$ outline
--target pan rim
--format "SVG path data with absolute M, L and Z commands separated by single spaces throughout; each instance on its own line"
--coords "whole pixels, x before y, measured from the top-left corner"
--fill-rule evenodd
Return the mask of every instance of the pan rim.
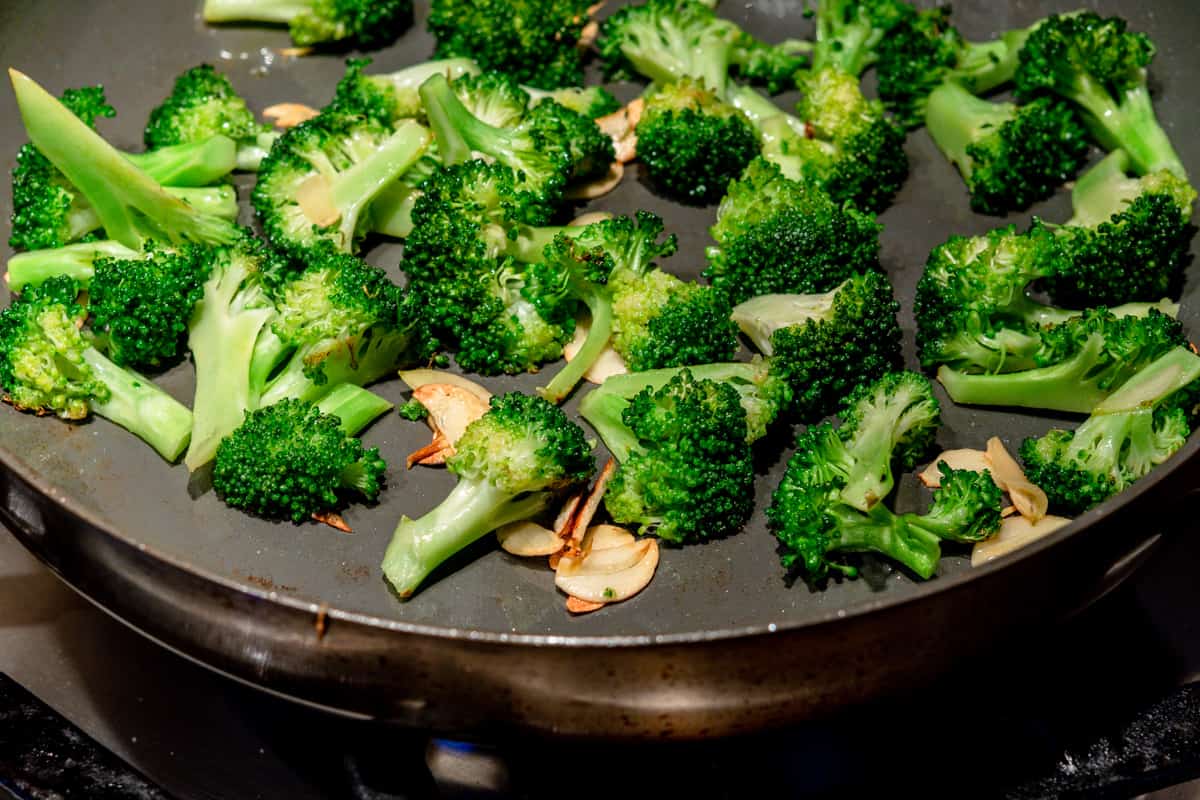
M 20 477 L 31 489 L 99 533 L 204 582 L 257 601 L 273 604 L 284 610 L 322 615 L 327 619 L 385 633 L 448 641 L 536 648 L 615 649 L 692 645 L 791 633 L 842 622 L 929 599 L 972 582 L 993 576 L 1091 529 L 1101 519 L 1137 500 L 1154 486 L 1183 468 L 1200 452 L 1200 433 L 1196 434 L 1165 464 L 1123 491 L 1075 518 L 1070 524 L 1010 554 L 979 566 L 917 584 L 915 591 L 904 597 L 874 599 L 828 610 L 803 621 L 768 623 L 727 628 L 656 634 L 580 636 L 489 631 L 408 622 L 340 608 L 321 601 L 315 602 L 255 587 L 208 570 L 124 534 L 118 527 L 68 494 L 57 490 L 50 482 L 5 447 L 0 447 L 0 467 Z

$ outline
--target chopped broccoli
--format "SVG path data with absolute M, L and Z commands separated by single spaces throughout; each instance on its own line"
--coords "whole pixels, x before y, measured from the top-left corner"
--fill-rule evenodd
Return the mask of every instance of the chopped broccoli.
M 513 392 L 492 398 L 489 411 L 467 427 L 446 464 L 459 479 L 458 484 L 438 506 L 415 521 L 403 516 L 383 557 L 383 574 L 401 597 L 409 597 L 433 570 L 464 547 L 505 524 L 531 518 L 546 510 L 562 491 L 586 481 L 594 470 L 594 459 L 582 429 L 555 406 L 542 399 Z
M 68 420 L 83 420 L 93 412 L 123 427 L 143 439 L 169 461 L 174 461 L 187 445 L 192 429 L 192 416 L 188 409 L 147 379 L 113 363 L 94 347 L 82 325 L 88 311 L 76 301 L 80 286 L 68 277 L 56 277 L 26 291 L 0 315 L 0 383 L 5 400 L 21 411 L 55 415 Z
M 221 442 L 216 453 L 212 476 L 213 488 L 226 504 L 264 517 L 302 522 L 315 514 L 334 509 L 346 492 L 354 492 L 373 502 L 382 488 L 387 466 L 377 448 L 366 449 L 355 435 L 375 418 L 390 409 L 392 404 L 362 388 L 344 385 L 317 404 L 291 398 L 250 412 L 243 423 Z
M 901 332 L 896 318 L 899 308 L 886 275 L 873 271 L 853 276 L 831 291 L 823 294 L 778 294 L 755 297 L 734 308 L 732 318 L 760 352 L 775 362 L 779 373 L 791 383 L 793 413 L 802 421 L 811 422 L 833 413 L 841 399 L 858 385 L 901 367 Z
M 1052 195 L 1056 188 L 1072 178 L 1087 159 L 1089 147 L 1085 131 L 1071 106 L 1053 98 L 1041 97 L 1022 107 L 1009 103 L 995 103 L 979 98 L 952 80 L 932 91 L 928 97 L 926 122 L 930 135 L 946 157 L 958 168 L 968 187 L 972 209 L 982 213 L 1000 214 L 1023 209 Z
M 201 213 L 168 193 L 149 176 L 130 163 L 81 119 L 28 77 L 14 70 L 9 70 L 17 100 L 31 142 L 87 200 L 97 216 L 108 237 L 136 250 L 147 240 L 176 244 L 188 241 L 209 244 L 228 243 L 237 237 L 237 227 L 228 220 Z
M 812 70 L 816 71 L 834 67 L 857 78 L 870 66 L 878 61 L 880 47 L 896 28 L 916 17 L 917 11 L 903 0 L 818 0 L 816 15 L 816 35 L 812 55 Z
M 690 203 L 701 204 L 712 202 L 721 197 L 730 181 L 735 179 L 758 153 L 759 147 L 755 131 L 738 110 L 719 99 L 715 92 L 688 78 L 658 87 L 647 96 L 644 111 L 636 128 L 638 157 L 654 184 L 665 194 Z
M 233 88 L 228 78 L 208 64 L 203 64 L 186 71 L 176 78 L 172 91 L 162 103 L 151 111 L 144 135 L 146 147 L 153 149 L 200 142 L 219 135 L 234 140 L 237 148 L 237 167 L 244 170 L 255 171 L 279 135 L 268 125 L 258 122 L 244 100 Z
M 463 57 L 476 60 L 482 68 L 508 73 L 521 82 L 546 90 L 579 85 L 583 82 L 582 58 L 578 44 L 588 17 L 589 0 L 568 0 L 562 3 L 551 0 L 433 0 L 428 21 L 429 30 L 437 40 L 435 54 L 437 58 Z
M 737 392 L 730 384 L 695 378 L 685 367 L 659 389 L 647 387 L 631 399 L 620 415 L 621 432 L 602 434 L 607 440 L 617 434 L 637 443 L 624 454 L 603 498 L 607 509 L 615 522 L 639 525 L 639 533 L 653 533 L 664 540 L 679 543 L 720 537 L 738 532 L 753 512 L 754 468 L 747 436 L 747 416 Z
M 761 294 L 813 293 L 832 290 L 853 274 L 878 268 L 879 234 L 881 229 L 872 215 L 835 202 L 811 181 L 786 179 L 776 164 L 759 157 L 731 184 L 718 209 L 716 222 L 709 232 L 717 244 L 707 249 L 708 263 L 704 276 L 736 303 Z
M 1171 457 L 1186 441 L 1192 427 L 1200 381 L 1200 358 L 1185 347 L 1176 347 L 1147 365 L 1091 413 L 1090 417 L 1073 432 L 1053 428 L 1044 437 L 1026 439 L 1020 450 L 1029 478 L 1046 492 L 1053 508 L 1074 516 L 1119 492 Z
M 1127 32 L 1125 20 L 1117 17 L 1103 18 L 1091 11 L 1070 15 L 1049 17 L 1031 33 L 1020 52 L 1015 84 L 1019 96 L 1031 99 L 1045 92 L 1056 93 L 1078 104 L 1086 114 L 1085 119 L 1107 150 L 1123 149 L 1128 153 L 1137 172 L 1144 175 L 1166 169 L 1185 179 L 1186 171 L 1155 115 L 1147 83 L 1147 68 L 1155 53 L 1155 46 L 1145 34 Z
M 258 179 L 251 198 L 267 240 L 275 247 L 300 260 L 310 251 L 327 244 L 342 252 L 355 253 L 362 238 L 372 229 L 371 204 L 385 188 L 393 184 L 423 155 L 431 140 L 430 132 L 416 121 L 405 121 L 393 128 L 368 119 L 330 111 L 291 128 L 280 138 L 260 166 Z
M 391 43 L 413 23 L 413 0 L 204 0 L 203 17 L 208 23 L 251 22 L 286 25 L 294 43 L 300 47 L 323 46 L 354 46 L 364 49 L 378 49 Z
M 938 377 L 951 399 L 960 404 L 1002 405 L 1082 413 L 1089 413 L 1143 367 L 1173 348 L 1187 343 L 1179 321 L 1152 308 L 1143 316 L 1117 316 L 1103 307 L 1085 311 L 1081 316 L 1053 326 L 1040 333 L 1038 347 L 1032 354 L 1033 367 L 1001 374 L 971 374 L 946 366 L 939 367 Z

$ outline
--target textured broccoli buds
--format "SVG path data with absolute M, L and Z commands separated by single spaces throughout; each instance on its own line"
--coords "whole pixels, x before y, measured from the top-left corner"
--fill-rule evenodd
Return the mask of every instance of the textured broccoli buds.
M 203 12 L 205 21 L 210 23 L 253 22 L 287 25 L 293 41 L 297 46 L 357 46 L 364 49 L 373 49 L 388 45 L 413 23 L 413 0 L 205 0 Z

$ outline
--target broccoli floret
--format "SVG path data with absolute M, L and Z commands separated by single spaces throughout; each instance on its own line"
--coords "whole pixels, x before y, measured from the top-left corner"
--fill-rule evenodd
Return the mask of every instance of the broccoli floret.
M 733 309 L 732 318 L 763 355 L 771 357 L 792 387 L 792 412 L 802 421 L 811 422 L 833 413 L 841 399 L 858 385 L 901 367 L 901 332 L 896 318 L 899 308 L 886 275 L 874 271 L 850 277 L 834 290 L 823 294 L 764 295 L 748 300 Z
M 562 189 L 573 167 L 564 129 L 551 115 L 528 117 L 521 124 L 510 129 L 497 128 L 476 117 L 460 99 L 446 77 L 438 73 L 426 80 L 418 91 L 435 135 L 439 157 L 444 165 L 456 165 L 481 156 L 498 162 L 512 169 L 518 175 L 520 188 L 537 194 L 541 202 L 552 205 L 560 201 Z
M 1164 169 L 1135 180 L 1126 176 L 1129 158 L 1123 151 L 1115 151 L 1081 177 L 1072 191 L 1074 214 L 1064 227 L 1056 228 L 1060 243 L 1073 266 L 1070 273 L 1052 277 L 1046 282 L 1048 290 L 1065 302 L 1110 304 L 1178 295 L 1192 237 L 1190 218 L 1196 192 L 1185 180 Z
M 114 364 L 94 347 L 82 326 L 87 312 L 77 301 L 79 286 L 69 278 L 57 276 L 36 287 L 30 287 L 0 315 L 0 387 L 4 392 L 4 399 L 19 410 L 55 415 L 68 420 L 83 420 L 93 412 L 121 426 L 144 440 L 169 461 L 174 461 L 187 445 L 192 427 L 192 416 L 188 409 L 144 377 Z
M 428 417 L 430 411 L 418 400 L 414 398 L 408 401 L 399 407 L 398 413 L 403 419 L 414 422 L 422 420 Z
M 658 390 L 647 387 L 631 399 L 621 414 L 622 433 L 637 443 L 624 455 L 604 495 L 605 506 L 615 522 L 639 525 L 639 533 L 653 533 L 665 540 L 678 543 L 720 537 L 738 532 L 753 513 L 754 468 L 747 433 L 746 412 L 735 389 L 727 383 L 697 379 L 685 368 Z
M 711 287 L 683 281 L 656 268 L 641 276 L 625 270 L 615 272 L 608 283 L 613 299 L 613 325 L 612 346 L 632 371 L 639 371 L 719 362 L 731 359 L 737 350 L 737 329 L 730 317 L 732 309 L 727 299 Z
M 817 183 L 838 203 L 852 202 L 863 211 L 880 212 L 903 184 L 908 172 L 908 161 L 904 149 L 904 131 L 886 118 L 880 101 L 869 101 L 864 97 L 855 76 L 832 67 L 800 76 L 798 83 L 803 93 L 795 116 L 782 111 L 769 100 L 748 87 L 730 87 L 727 99 L 748 118 L 759 133 L 763 156 L 778 165 L 786 177 L 795 180 L 806 178 Z
M 226 504 L 266 518 L 287 519 L 299 523 L 320 512 L 334 510 L 347 492 L 355 492 L 373 503 L 382 488 L 387 467 L 377 448 L 366 449 L 355 435 L 372 420 L 392 407 L 389 402 L 359 387 L 344 386 L 317 404 L 291 399 L 250 412 L 243 423 L 219 444 L 215 457 L 212 478 L 214 490 Z
M 877 47 L 879 59 L 876 65 L 879 97 L 901 123 L 912 129 L 925 121 L 927 99 L 930 93 L 944 82 L 955 82 L 974 95 L 981 95 L 1011 81 L 1016 70 L 1019 52 L 1034 27 L 1007 31 L 995 40 L 984 42 L 967 42 L 951 24 L 949 6 L 920 11 L 893 28 Z
M 1127 32 L 1125 20 L 1117 17 L 1103 18 L 1091 11 L 1071 15 L 1049 17 L 1031 33 L 1020 52 L 1015 84 L 1019 96 L 1031 99 L 1045 92 L 1054 92 L 1078 104 L 1086 114 L 1085 118 L 1107 150 L 1123 149 L 1128 153 L 1137 172 L 1144 175 L 1166 169 L 1185 179 L 1186 171 L 1155 115 L 1147 83 L 1147 68 L 1155 53 L 1155 46 L 1145 34 Z
M 544 100 L 534 105 L 525 116 L 524 124 L 533 128 L 551 131 L 559 129 L 569 160 L 569 179 L 573 182 L 584 182 L 603 176 L 614 162 L 615 154 L 612 138 L 601 130 L 593 119 L 552 100 Z
M 1043 96 L 1024 106 L 981 99 L 951 80 L 929 94 L 926 117 L 929 133 L 941 151 L 958 169 L 967 185 L 972 208 L 978 212 L 997 215 L 1026 208 L 1033 203 L 1051 196 L 1057 187 L 1073 177 L 1087 159 L 1089 146 L 1084 129 L 1070 104 Z
M 14 70 L 9 71 L 26 129 L 32 143 L 45 157 L 87 200 L 108 237 L 134 249 L 139 249 L 148 240 L 174 244 L 190 241 L 208 244 L 228 243 L 237 237 L 237 227 L 228 220 L 201 213 L 168 193 L 148 175 L 129 162 L 82 120 L 28 77 Z
M 672 381 L 685 369 L 698 381 L 713 381 L 729 385 L 735 390 L 746 413 L 746 441 L 751 444 L 765 436 L 770 426 L 785 413 L 791 400 L 791 389 L 771 360 L 758 358 L 748 362 L 729 362 L 629 373 L 610 377 L 583 398 L 579 407 L 580 413 L 597 431 L 614 458 L 623 462 L 638 445 L 637 439 L 623 423 L 623 415 L 631 400 L 644 390 L 657 391 Z
M 548 213 L 528 192 L 518 191 L 513 171 L 502 165 L 475 160 L 440 170 L 426 182 L 412 213 L 415 229 L 406 241 L 403 267 L 413 288 L 428 306 L 425 314 L 457 349 L 458 363 L 465 369 L 486 374 L 529 372 L 544 362 L 557 359 L 573 333 L 573 320 L 546 319 L 523 290 L 534 280 L 528 265 L 541 259 L 544 249 L 560 233 L 578 234 L 583 228 L 543 227 Z
M 444 74 L 451 80 L 480 72 L 472 59 L 462 58 L 427 61 L 392 73 L 367 75 L 364 70 L 373 62 L 368 58 L 353 58 L 346 61 L 346 72 L 336 87 L 334 97 L 326 109 L 347 114 L 365 116 L 385 125 L 392 125 L 403 119 L 418 119 L 424 116 L 418 91 L 420 85 L 433 74 Z
M 735 303 L 763 294 L 815 293 L 832 290 L 853 274 L 878 268 L 880 227 L 872 215 L 835 202 L 812 181 L 786 179 L 776 164 L 759 157 L 731 184 L 718 209 L 716 222 L 709 232 L 717 244 L 707 249 L 708 266 L 703 275 Z
M 758 153 L 759 147 L 755 131 L 738 110 L 719 99 L 716 93 L 690 79 L 685 78 L 658 88 L 647 96 L 644 111 L 636 127 L 638 156 L 656 187 L 669 196 L 694 204 L 713 202 L 724 193 L 730 181 L 735 179 Z
M 528 86 L 522 86 L 530 96 L 530 103 L 534 106 L 550 99 L 575 112 L 593 120 L 618 111 L 621 107 L 620 102 L 603 86 L 570 87 L 554 90 L 541 90 Z
M 382 269 L 369 265 L 357 257 L 328 250 L 314 256 L 300 273 L 289 275 L 281 284 L 270 286 L 276 314 L 267 333 L 260 334 L 250 369 L 252 391 L 259 392 L 259 405 L 270 405 L 291 398 L 315 402 L 339 384 L 365 385 L 393 374 L 398 368 L 419 362 L 429 355 L 424 323 L 413 313 L 414 309 Z
M 816 24 L 815 43 L 812 52 L 812 71 L 834 67 L 856 78 L 879 59 L 879 48 L 893 30 L 914 18 L 918 12 L 904 0 L 818 0 L 815 18 Z
M 1020 450 L 1029 478 L 1045 491 L 1053 507 L 1067 514 L 1078 514 L 1123 490 L 1180 450 L 1190 433 L 1194 417 L 1196 394 L 1200 387 L 1200 358 L 1185 347 L 1173 348 L 1132 377 L 1073 432 L 1053 428 L 1044 437 L 1026 439 Z
M 1150 270 L 1120 274 L 1099 263 L 1072 260 L 1062 245 L 1062 238 L 1038 223 L 1028 233 L 1018 234 L 1012 225 L 978 237 L 954 236 L 931 253 L 916 292 L 917 343 L 922 365 L 931 366 L 942 363 L 963 371 L 1008 372 L 1033 368 L 1042 343 L 1041 332 L 1045 327 L 1079 317 L 1080 311 L 1051 306 L 1034 300 L 1029 294 L 1030 284 L 1068 278 L 1107 296 L 1151 296 L 1159 278 Z M 1114 316 L 1144 316 L 1152 308 L 1174 315 L 1178 307 L 1162 303 L 1132 303 L 1111 309 Z
M 1038 349 L 1032 354 L 1033 368 L 999 374 L 970 374 L 945 366 L 939 368 L 938 377 L 952 400 L 961 404 L 1000 405 L 1083 413 L 1089 413 L 1137 372 L 1172 348 L 1186 344 L 1186 337 L 1179 321 L 1152 308 L 1143 316 L 1117 316 L 1103 307 L 1085 311 L 1081 316 L 1053 326 L 1040 333 Z
M 172 91 L 161 104 L 151 111 L 144 134 L 145 145 L 152 149 L 200 142 L 219 135 L 232 139 L 237 145 L 237 167 L 244 170 L 255 171 L 279 134 L 268 125 L 258 122 L 244 100 L 234 89 L 228 78 L 209 65 L 203 64 L 186 71 L 176 78 Z
M 415 521 L 403 516 L 387 548 L 382 567 L 385 576 L 401 597 L 409 597 L 438 565 L 487 533 L 512 522 L 528 519 L 546 510 L 561 492 L 588 479 L 594 468 L 594 458 L 582 429 L 568 418 L 563 411 L 543 399 L 514 392 L 492 398 L 489 411 L 469 425 L 455 446 L 455 454 L 447 460 L 447 468 L 459 478 L 458 484 L 436 508 Z
M 356 251 L 362 238 L 372 229 L 371 204 L 385 188 L 396 182 L 423 154 L 432 140 L 428 129 L 413 120 L 401 122 L 394 130 L 376 121 L 329 111 L 291 128 L 281 137 L 261 164 L 251 199 L 267 239 L 275 247 L 299 260 L 308 252 L 326 244 L 348 254 Z
M 203 14 L 205 21 L 211 23 L 250 22 L 286 25 L 293 42 L 300 47 L 325 46 L 346 47 L 353 46 L 363 49 L 378 49 L 391 43 L 413 23 L 413 0 L 205 0 Z
M 578 44 L 588 17 L 589 0 L 568 0 L 562 3 L 551 0 L 433 0 L 428 21 L 429 30 L 437 40 L 435 55 L 439 58 L 461 57 L 475 59 L 483 69 L 505 72 L 520 81 L 546 90 L 579 85 L 583 80 L 582 59 Z

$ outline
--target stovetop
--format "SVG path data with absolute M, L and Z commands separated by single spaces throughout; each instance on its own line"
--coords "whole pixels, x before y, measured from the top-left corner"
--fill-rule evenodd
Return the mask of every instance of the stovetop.
M 0 669 L 12 682 L 0 681 L 0 794 L 23 798 L 254 798 L 391 800 L 395 798 L 520 796 L 565 798 L 670 796 L 719 797 L 851 797 L 913 789 L 928 797 L 1131 797 L 1154 788 L 1154 800 L 1200 800 L 1200 682 L 1200 609 L 1200 542 L 1189 529 L 1172 532 L 1135 578 L 1077 618 L 1052 630 L 1035 632 L 964 666 L 930 690 L 790 729 L 719 742 L 637 746 L 521 739 L 500 743 L 458 743 L 298 706 L 228 680 L 148 642 L 77 596 L 0 531 Z

